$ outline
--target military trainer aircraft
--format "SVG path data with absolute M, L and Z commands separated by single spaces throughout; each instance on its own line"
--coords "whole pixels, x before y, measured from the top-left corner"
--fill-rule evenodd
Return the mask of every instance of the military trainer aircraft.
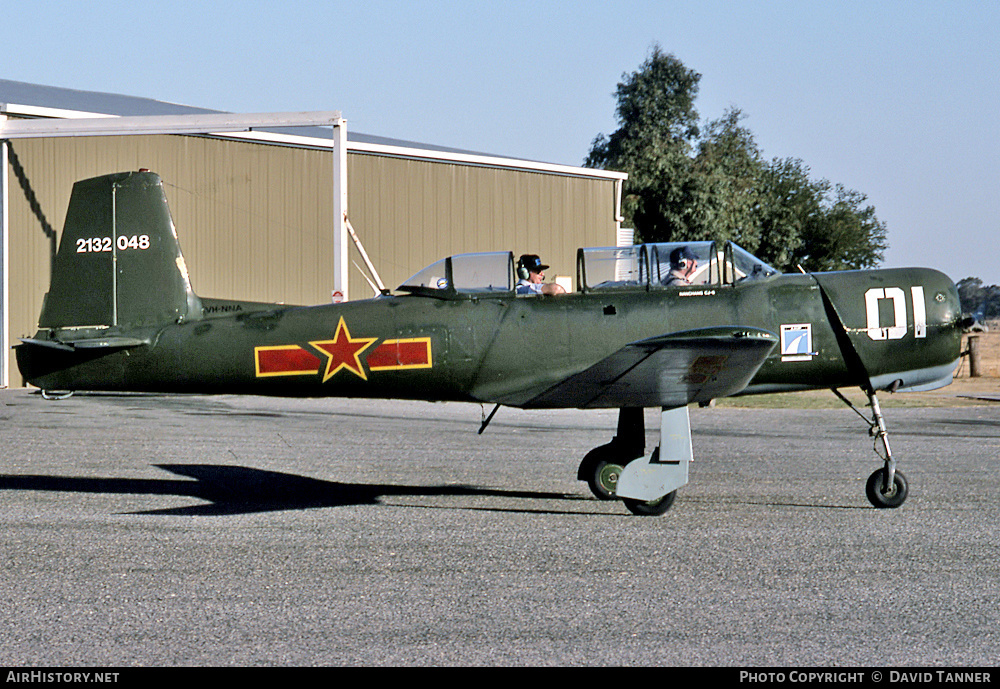
M 456 255 L 440 260 L 411 277 L 391 296 L 319 306 L 293 306 L 197 297 L 192 290 L 159 176 L 142 171 L 113 174 L 75 183 L 37 334 L 16 346 L 17 361 L 26 381 L 47 391 L 125 391 L 248 394 L 305 397 L 333 396 L 476 402 L 524 408 L 619 408 L 618 434 L 585 456 L 577 473 L 599 499 L 620 499 L 636 515 L 664 514 L 687 479 L 692 447 L 687 405 L 733 395 L 828 388 L 840 396 L 839 388 L 860 387 L 870 400 L 870 432 L 881 465 L 867 481 L 867 497 L 876 508 L 898 507 L 909 491 L 890 450 L 876 392 L 931 389 L 949 384 L 958 360 L 963 319 L 955 286 L 944 273 L 920 268 L 782 275 L 733 243 L 692 242 L 578 250 L 577 291 L 561 296 L 517 295 L 513 255 L 509 252 Z M 646 453 L 643 411 L 647 407 L 661 408 L 660 445 Z M 680 266 L 687 275 L 680 285 L 671 272 Z

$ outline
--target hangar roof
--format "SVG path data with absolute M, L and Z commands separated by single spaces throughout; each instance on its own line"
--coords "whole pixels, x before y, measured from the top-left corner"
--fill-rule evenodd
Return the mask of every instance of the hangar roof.
M 86 91 L 0 79 L 0 115 L 11 105 L 25 106 L 69 113 L 85 113 L 124 116 L 138 116 L 223 113 L 224 111 L 201 108 L 140 97 L 109 93 Z M 613 178 L 625 178 L 622 173 L 527 161 L 511 157 L 372 135 L 352 131 L 348 128 L 348 149 L 362 152 L 444 159 L 452 159 L 469 164 L 506 166 L 537 169 L 554 173 Z M 329 131 L 317 126 L 266 130 L 278 134 L 329 140 Z M 12 114 L 32 114 L 17 112 L 11 109 Z

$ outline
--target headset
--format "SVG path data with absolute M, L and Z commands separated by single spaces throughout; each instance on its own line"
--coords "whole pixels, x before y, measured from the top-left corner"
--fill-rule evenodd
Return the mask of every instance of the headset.
M 528 280 L 530 275 L 528 269 L 523 265 L 523 257 L 518 259 L 516 268 L 517 272 L 517 275 L 520 280 Z

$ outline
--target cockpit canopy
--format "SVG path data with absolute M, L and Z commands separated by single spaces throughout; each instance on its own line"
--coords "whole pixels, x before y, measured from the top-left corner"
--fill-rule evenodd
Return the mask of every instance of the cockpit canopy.
M 514 293 L 514 267 L 512 252 L 487 252 L 454 255 L 440 260 L 418 272 L 398 287 L 398 291 L 435 296 L 450 297 Z
M 692 286 L 712 286 L 733 285 L 749 279 L 760 279 L 778 274 L 778 271 L 732 242 L 717 243 L 709 241 L 642 244 L 624 247 L 582 248 L 578 250 L 577 265 L 577 284 L 580 291 L 585 292 L 627 289 L 656 289 L 668 287 L 673 269 L 671 258 L 675 252 L 694 257 L 698 265 L 689 279 Z
M 720 243 L 704 241 L 645 244 L 622 247 L 582 248 L 577 251 L 577 289 L 581 292 L 666 289 L 672 268 L 670 262 L 671 253 L 678 249 L 685 249 L 697 259 L 697 268 L 691 279 L 691 285 L 710 286 L 730 285 L 775 275 L 778 271 L 731 242 Z M 514 294 L 515 287 L 513 254 L 509 252 L 486 252 L 454 255 L 440 260 L 421 270 L 399 286 L 398 291 L 442 298 L 464 298 Z

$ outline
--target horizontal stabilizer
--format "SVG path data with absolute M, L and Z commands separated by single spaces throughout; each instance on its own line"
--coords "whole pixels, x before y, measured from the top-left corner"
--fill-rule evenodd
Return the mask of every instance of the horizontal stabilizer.
M 92 338 L 76 340 L 44 340 L 29 338 L 20 338 L 21 342 L 29 345 L 64 351 L 75 351 L 81 349 L 119 349 L 130 348 L 149 344 L 150 340 L 126 337 L 106 337 L 102 338 Z
M 733 326 L 699 329 L 668 334 L 631 343 L 589 368 L 564 380 L 528 402 L 524 407 L 575 407 L 580 408 L 673 407 L 734 395 L 745 388 L 778 343 L 778 336 L 766 330 Z

